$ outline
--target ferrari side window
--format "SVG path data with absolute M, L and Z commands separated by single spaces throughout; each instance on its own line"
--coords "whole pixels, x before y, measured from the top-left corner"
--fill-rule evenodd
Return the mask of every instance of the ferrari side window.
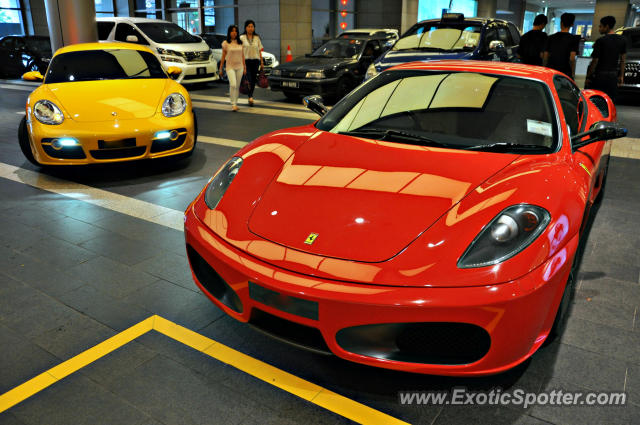
M 580 95 L 576 91 L 575 87 L 568 78 L 558 75 L 554 77 L 554 83 L 560 102 L 570 134 L 577 134 L 578 132 L 580 119 L 579 114 L 579 105 L 581 101 Z

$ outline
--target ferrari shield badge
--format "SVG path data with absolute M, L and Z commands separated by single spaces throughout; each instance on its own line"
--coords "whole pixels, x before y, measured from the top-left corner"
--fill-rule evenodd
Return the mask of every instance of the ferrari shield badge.
M 318 236 L 318 234 L 316 233 L 310 233 L 306 239 L 304 243 L 309 245 L 313 244 L 315 240 Z

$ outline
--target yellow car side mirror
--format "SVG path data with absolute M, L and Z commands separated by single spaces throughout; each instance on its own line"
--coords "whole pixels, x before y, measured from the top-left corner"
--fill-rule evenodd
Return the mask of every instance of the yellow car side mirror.
M 22 75 L 22 79 L 26 81 L 43 81 L 44 79 L 43 75 L 38 71 L 32 71 L 25 73 Z
M 169 66 L 167 70 L 167 72 L 171 78 L 177 78 L 182 72 L 181 68 L 174 66 Z

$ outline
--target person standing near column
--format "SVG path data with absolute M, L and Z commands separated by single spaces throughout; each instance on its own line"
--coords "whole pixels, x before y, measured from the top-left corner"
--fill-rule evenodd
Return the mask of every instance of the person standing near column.
M 243 51 L 242 42 L 239 38 L 239 33 L 237 25 L 229 25 L 227 33 L 227 39 L 222 44 L 222 54 L 219 73 L 222 77 L 223 71 L 223 66 L 227 63 L 225 68 L 229 84 L 229 88 L 230 102 L 232 106 L 232 111 L 238 111 L 237 103 L 239 92 L 239 86 L 243 76 L 246 72 L 246 68 Z
M 613 29 L 616 22 L 615 17 L 611 16 L 605 16 L 600 21 L 599 32 L 604 36 L 595 41 L 592 54 L 592 60 L 588 68 L 586 77 L 585 88 L 601 90 L 605 92 L 615 103 L 619 85 L 623 84 L 626 55 L 626 42 L 623 36 L 615 34 Z
M 529 31 L 521 37 L 518 49 L 518 54 L 523 64 L 538 65 L 542 65 L 542 58 L 548 35 L 543 31 L 548 21 L 546 16 L 542 14 L 535 16 L 533 24 L 533 29 Z
M 549 36 L 543 54 L 543 65 L 550 68 L 555 69 L 566 74 L 568 76 L 573 79 L 575 75 L 576 58 L 579 48 L 580 37 L 569 32 L 575 21 L 575 15 L 571 13 L 563 13 L 561 16 L 561 31 Z
M 243 47 L 249 85 L 248 102 L 249 106 L 253 106 L 254 104 L 253 94 L 258 77 L 258 72 L 264 70 L 264 65 L 261 52 L 263 51 L 263 48 L 260 37 L 255 32 L 255 22 L 252 20 L 246 20 L 244 26 L 244 32 L 240 37 Z

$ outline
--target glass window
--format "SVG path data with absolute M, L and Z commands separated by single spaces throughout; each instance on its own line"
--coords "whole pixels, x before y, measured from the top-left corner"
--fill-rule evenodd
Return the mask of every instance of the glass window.
M 24 34 L 24 30 L 19 0 L 0 0 L 0 36 L 15 34 Z
M 102 17 L 115 16 L 114 9 L 114 0 L 95 0 L 96 16 L 98 17 Z
M 173 22 L 186 31 L 192 34 L 200 34 L 200 12 L 197 10 L 189 10 L 187 11 L 174 11 L 167 13 L 167 20 Z
M 31 50 L 42 53 L 44 55 L 51 55 L 52 50 L 50 40 L 48 37 L 40 36 L 25 36 L 25 42 L 28 48 Z
M 436 51 L 442 50 L 446 51 L 459 50 L 464 50 L 473 51 L 478 45 L 482 28 L 480 24 L 448 22 L 442 23 L 438 21 L 419 24 L 413 27 L 406 33 L 404 37 L 398 40 L 391 50 L 413 50 L 418 49 L 427 51 L 431 50 Z
M 143 35 L 138 32 L 134 27 L 128 24 L 124 23 L 119 23 L 116 29 L 115 36 L 115 40 L 125 42 L 127 42 L 127 37 L 131 35 L 137 37 L 138 41 L 136 42 L 139 44 L 146 45 L 150 44 L 146 40 Z
M 512 40 L 514 45 L 519 45 L 520 39 L 520 34 L 516 26 L 511 23 L 508 23 L 508 26 Z
M 312 10 L 312 46 L 314 49 L 345 31 L 351 30 L 356 28 L 356 0 L 312 0 L 311 4 Z
M 137 24 L 138 28 L 156 43 L 197 43 L 201 41 L 200 39 L 190 34 L 174 23 L 160 22 L 142 22 Z
M 477 15 L 477 0 L 419 0 L 418 5 L 418 21 L 429 19 L 440 18 L 444 12 L 462 13 L 466 16 L 473 17 Z
M 570 131 L 570 136 L 578 133 L 578 129 L 580 120 L 579 113 L 581 110 L 579 106 L 581 102 L 580 91 L 568 78 L 561 76 L 554 76 L 554 83 L 561 105 L 565 118 L 565 120 Z
M 380 75 L 368 81 L 328 112 L 316 125 L 319 129 L 336 133 L 351 133 L 358 136 L 397 142 L 421 144 L 420 139 L 444 144 L 452 148 L 465 149 L 472 147 L 479 150 L 484 146 L 499 143 L 509 144 L 509 151 L 524 151 L 517 145 L 526 145 L 526 151 L 531 152 L 532 145 L 537 153 L 549 153 L 555 148 L 557 137 L 555 118 L 549 93 L 544 83 L 521 78 L 465 72 L 392 71 Z M 407 134 L 417 139 L 408 141 Z
M 506 27 L 502 26 L 501 26 L 497 28 L 498 34 L 498 39 L 504 43 L 505 47 L 508 47 L 512 45 L 511 37 L 510 36 L 508 31 Z
M 162 6 L 162 0 L 135 0 L 135 17 L 142 17 L 154 19 L 163 19 Z
M 48 69 L 45 81 L 46 84 L 81 81 L 129 79 L 167 78 L 157 57 L 149 52 L 127 49 L 110 49 L 108 50 L 93 50 L 63 53 L 54 57 Z
M 203 29 L 204 33 L 218 33 L 226 35 L 228 26 L 236 23 L 236 0 L 204 0 L 203 19 Z M 240 29 L 241 33 L 243 30 L 241 27 Z M 260 33 L 258 28 L 258 33 Z
M 115 23 L 113 22 L 97 22 L 98 38 L 100 40 L 107 40 L 110 33 L 115 25 Z
M 323 45 L 311 54 L 314 57 L 337 58 L 355 58 L 362 52 L 364 45 L 363 40 L 355 39 L 349 39 L 342 38 L 331 40 Z

